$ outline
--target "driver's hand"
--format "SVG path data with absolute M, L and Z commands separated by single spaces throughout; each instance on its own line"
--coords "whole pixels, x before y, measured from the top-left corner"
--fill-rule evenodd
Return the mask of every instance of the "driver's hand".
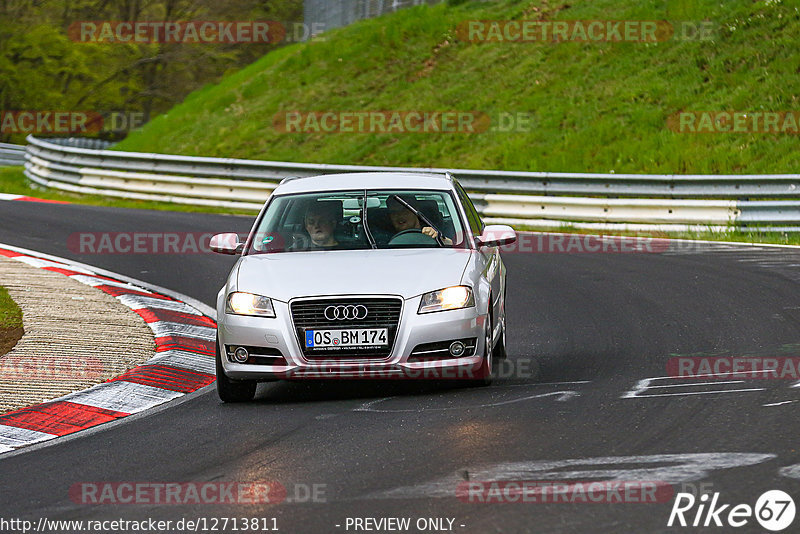
M 438 235 L 437 231 L 430 227 L 422 227 L 422 233 L 434 239 L 436 239 Z M 443 237 L 443 243 L 447 245 L 452 245 L 452 240 L 446 237 Z
M 438 235 L 437 231 L 430 227 L 425 227 L 423 228 L 422 229 L 422 233 L 434 239 L 436 239 L 437 235 Z

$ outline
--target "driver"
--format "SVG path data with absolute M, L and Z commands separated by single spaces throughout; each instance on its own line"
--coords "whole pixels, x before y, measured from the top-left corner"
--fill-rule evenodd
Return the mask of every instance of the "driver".
M 389 218 L 396 233 L 414 229 L 421 231 L 424 234 L 435 240 L 438 234 L 436 230 L 428 226 L 423 227 L 418 217 L 410 210 L 399 202 L 394 197 L 389 197 L 386 202 Z M 452 245 L 452 240 L 443 236 L 443 241 L 445 245 Z M 413 200 L 402 196 L 404 201 L 413 206 L 414 204 Z
M 340 207 L 334 202 L 313 202 L 308 208 L 304 217 L 304 227 L 308 234 L 311 240 L 310 248 L 317 249 L 331 248 L 339 245 L 334 236 L 334 232 L 336 224 L 341 217 Z

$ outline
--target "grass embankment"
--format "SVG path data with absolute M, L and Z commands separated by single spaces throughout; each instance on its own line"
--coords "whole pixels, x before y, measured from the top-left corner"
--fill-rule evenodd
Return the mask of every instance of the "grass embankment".
M 506 1 L 492 2 L 469 1 L 408 9 L 327 32 L 324 41 L 293 45 L 268 54 L 250 66 L 190 95 L 184 102 L 132 134 L 116 148 L 123 150 L 327 163 L 457 167 L 530 171 L 664 173 L 800 173 L 800 160 L 796 157 L 797 135 L 766 133 L 675 133 L 667 124 L 670 116 L 681 111 L 782 111 L 798 109 L 796 35 L 800 34 L 800 13 L 790 2 L 741 0 L 671 0 L 648 3 L 637 0 Z M 530 132 L 434 133 L 282 133 L 272 126 L 275 115 L 289 111 L 378 111 L 383 110 L 452 110 L 531 114 Z M 473 20 L 634 20 L 707 21 L 714 32 L 711 40 L 674 40 L 654 43 L 626 42 L 473 43 L 457 38 L 458 24 Z
M 7 291 L 4 287 L 0 286 L 0 355 L 5 354 L 12 349 L 23 334 L 22 311 L 10 297 Z

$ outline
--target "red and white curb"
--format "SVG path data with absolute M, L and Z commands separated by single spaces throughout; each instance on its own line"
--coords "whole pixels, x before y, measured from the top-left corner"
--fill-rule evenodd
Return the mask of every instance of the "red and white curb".
M 43 199 L 22 195 L 9 194 L 5 193 L 0 193 L 0 200 L 11 201 L 28 201 L 48 203 L 69 204 L 69 202 L 65 201 Z
M 194 305 L 187 304 L 177 293 L 170 296 L 143 283 L 132 283 L 127 277 L 60 258 L 0 244 L 0 255 L 40 268 L 59 273 L 112 295 L 143 318 L 154 333 L 156 348 L 155 357 L 115 378 L 85 390 L 69 394 L 54 400 L 0 415 L 0 454 L 9 451 L 76 432 L 137 413 L 180 397 L 210 384 L 215 380 L 215 345 L 216 326 L 211 309 L 187 297 Z

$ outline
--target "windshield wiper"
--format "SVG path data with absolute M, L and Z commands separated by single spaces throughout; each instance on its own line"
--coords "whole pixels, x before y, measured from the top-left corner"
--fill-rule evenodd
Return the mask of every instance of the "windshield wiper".
M 377 249 L 377 244 L 369 229 L 367 218 L 368 206 L 367 207 L 368 201 L 367 192 L 365 189 L 364 194 L 362 209 L 362 222 L 365 232 L 368 241 L 372 249 Z
M 436 233 L 435 240 L 439 246 L 443 247 L 445 246 L 441 231 L 430 221 L 430 219 L 420 212 L 399 196 L 397 194 L 393 194 L 390 196 L 408 209 L 412 212 L 419 218 L 428 226 L 432 228 Z

